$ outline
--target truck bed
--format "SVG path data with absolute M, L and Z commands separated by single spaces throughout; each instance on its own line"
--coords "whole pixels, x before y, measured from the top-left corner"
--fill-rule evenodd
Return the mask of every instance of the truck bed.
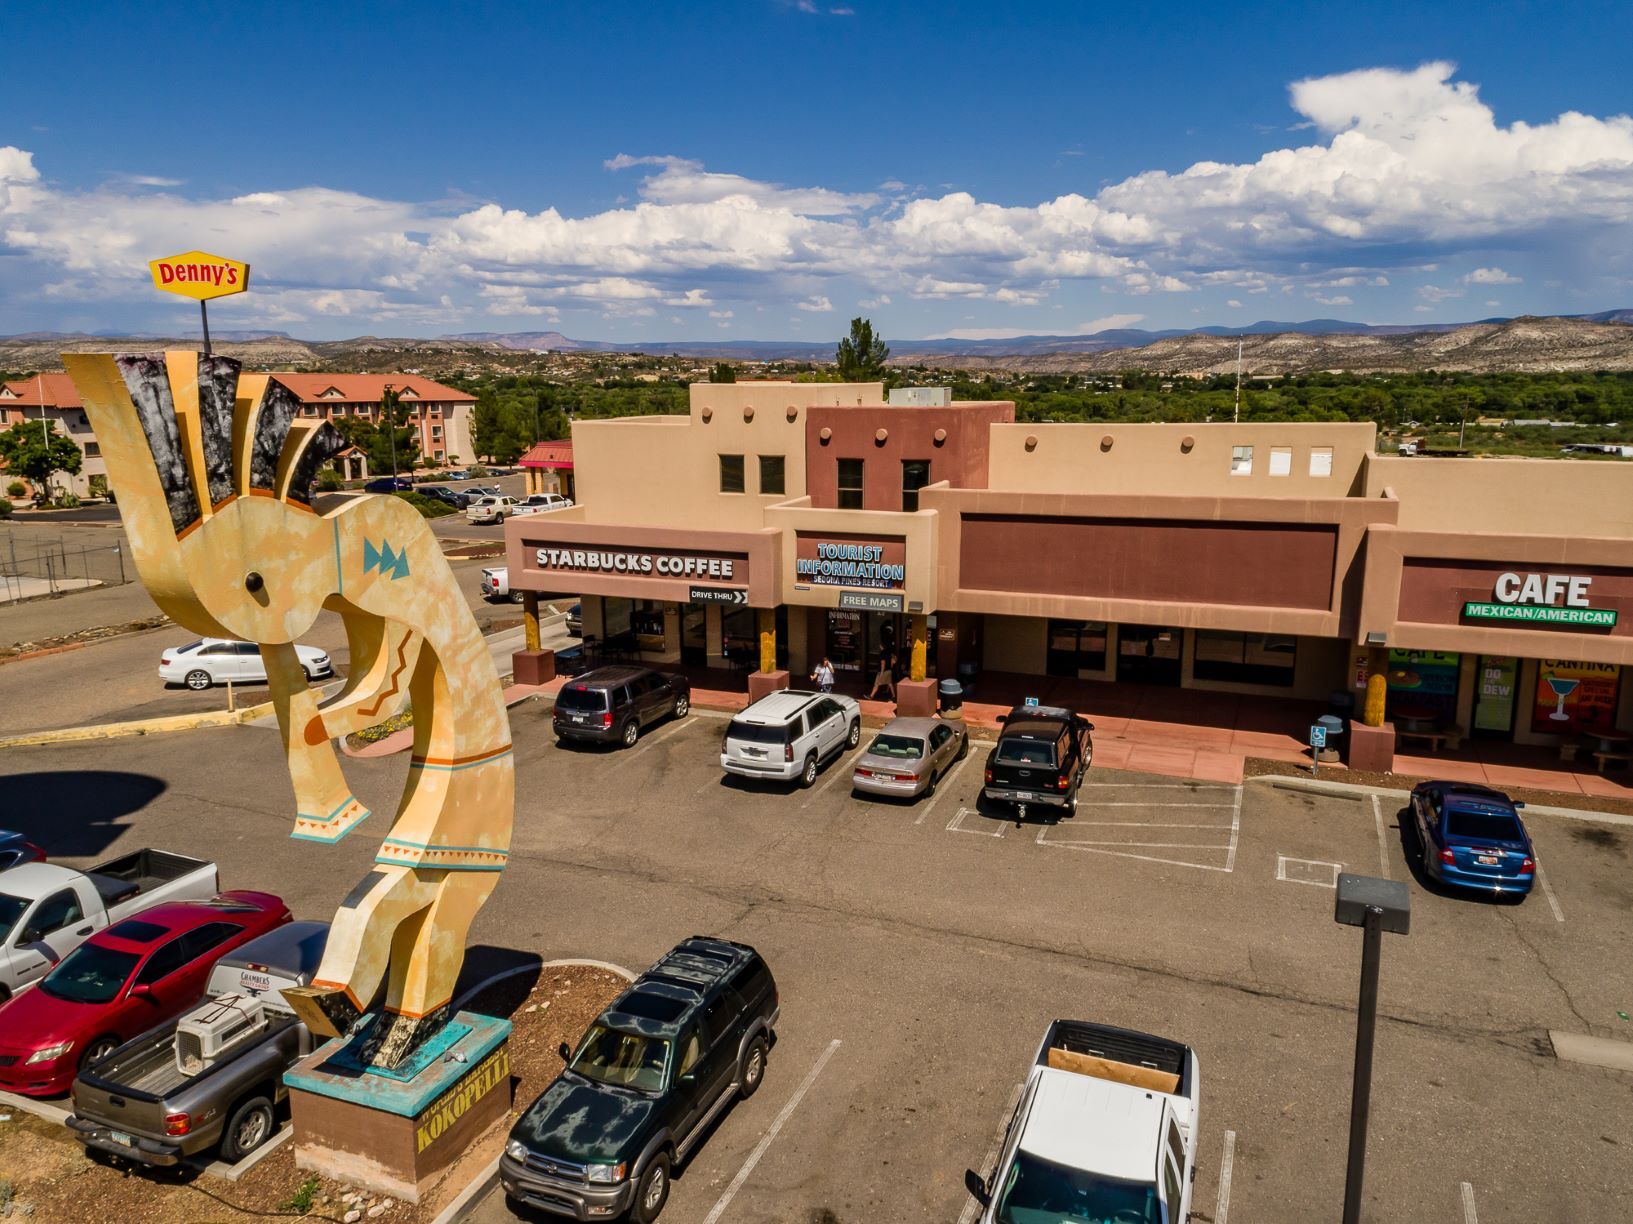
M 268 1027 L 231 1057 L 195 1075 L 188 1075 L 178 1069 L 175 1060 L 176 1023 L 171 1023 L 130 1044 L 112 1060 L 99 1064 L 95 1074 L 81 1073 L 82 1083 L 104 1093 L 116 1094 L 144 1102 L 155 1102 L 175 1094 L 193 1083 L 228 1067 L 238 1055 L 273 1040 L 279 1032 L 299 1022 L 292 1014 L 274 1011 L 270 1014 Z
M 1188 1081 L 1189 1049 L 1181 1043 L 1149 1034 L 1081 1021 L 1059 1019 L 1052 1022 L 1040 1047 L 1037 1064 L 1130 1082 L 1159 1091 L 1188 1097 L 1190 1088 Z M 1145 1075 L 1116 1074 L 1106 1077 L 1097 1063 L 1115 1064 Z
M 97 866 L 85 873 L 109 908 L 211 866 L 207 861 L 152 848 L 146 848 Z

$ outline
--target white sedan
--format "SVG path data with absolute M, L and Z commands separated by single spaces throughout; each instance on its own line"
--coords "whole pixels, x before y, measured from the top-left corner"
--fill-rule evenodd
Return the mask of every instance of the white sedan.
M 205 690 L 218 683 L 264 684 L 268 679 L 259 649 L 255 644 L 240 641 L 206 638 L 162 652 L 159 670 L 160 678 L 168 684 L 182 684 L 192 690 Z M 327 653 L 317 648 L 296 644 L 296 651 L 308 682 L 334 675 L 331 661 Z

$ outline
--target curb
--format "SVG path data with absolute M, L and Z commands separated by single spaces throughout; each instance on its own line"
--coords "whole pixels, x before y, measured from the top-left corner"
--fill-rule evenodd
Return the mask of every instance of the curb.
M 63 653 L 83 648 L 88 642 L 81 641 L 41 649 L 0 658 L 0 666 L 11 663 Z
M 636 975 L 621 966 L 593 959 L 565 958 L 543 962 L 540 966 L 519 966 L 497 974 L 465 992 L 452 1005 L 455 1010 L 482 990 L 496 983 L 524 973 L 546 968 L 569 966 L 586 966 L 605 970 L 632 982 Z M 497 1181 L 499 1169 L 499 1158 L 495 1157 L 493 1161 L 482 1169 L 466 1186 L 433 1220 L 431 1224 L 453 1224 L 460 1219 L 473 1202 L 487 1193 Z
M 68 728 L 0 737 L 0 749 L 79 742 L 91 742 L 116 738 L 246 724 L 273 713 L 273 703 L 268 702 L 232 711 L 212 711 L 198 714 L 166 716 L 143 720 Z
M 1302 779 L 1281 775 L 1259 775 L 1245 780 L 1248 783 L 1268 783 L 1272 788 L 1311 793 L 1358 801 L 1370 795 L 1404 801 L 1411 793 L 1406 789 Z M 1590 822 L 1633 827 L 1633 816 L 1581 809 L 1527 804 L 1524 809 L 1526 816 L 1539 815 Z

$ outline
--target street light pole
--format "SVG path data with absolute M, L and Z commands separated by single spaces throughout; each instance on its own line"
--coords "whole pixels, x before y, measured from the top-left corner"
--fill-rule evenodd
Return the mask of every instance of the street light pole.
M 397 475 L 397 465 L 395 451 L 395 436 L 394 407 L 392 399 L 392 384 L 388 382 L 384 384 L 384 393 L 382 399 L 382 404 L 388 430 L 388 435 L 390 443 L 392 475 L 394 492 Z

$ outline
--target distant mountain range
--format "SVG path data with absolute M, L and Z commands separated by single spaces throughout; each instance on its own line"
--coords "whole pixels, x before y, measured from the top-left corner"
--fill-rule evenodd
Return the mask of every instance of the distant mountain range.
M 1457 324 L 1373 325 L 1330 319 L 1164 330 L 1120 329 L 1070 336 L 1031 335 L 1000 339 L 890 340 L 891 364 L 1024 372 L 1082 372 L 1138 369 L 1189 374 L 1222 373 L 1235 369 L 1238 344 L 1248 374 L 1275 375 L 1316 371 L 1392 372 L 1430 369 L 1478 371 L 1633 370 L 1633 308 L 1582 315 L 1489 319 Z M 340 372 L 403 369 L 430 376 L 535 370 L 545 354 L 643 354 L 712 361 L 833 361 L 834 342 L 738 340 L 629 343 L 571 339 L 559 332 L 468 333 L 430 338 L 361 337 L 332 341 L 303 341 L 276 330 L 213 332 L 218 348 L 259 368 L 309 368 Z M 197 339 L 144 334 L 38 332 L 0 338 L 0 370 L 59 369 L 61 351 L 101 351 L 125 341 L 145 348 L 197 346 Z

